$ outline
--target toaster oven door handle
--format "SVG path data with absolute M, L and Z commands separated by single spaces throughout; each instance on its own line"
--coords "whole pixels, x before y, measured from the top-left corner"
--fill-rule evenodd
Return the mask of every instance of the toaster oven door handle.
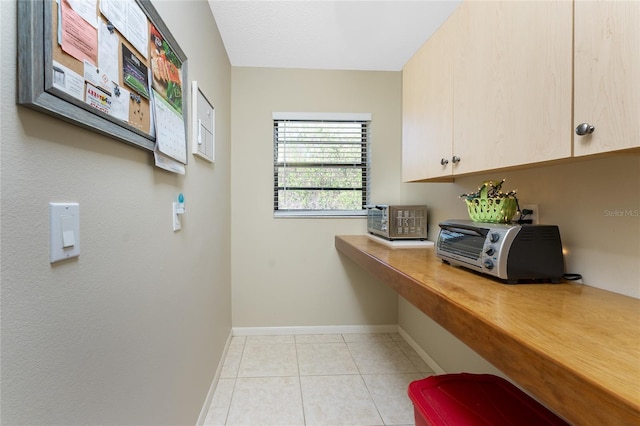
M 467 227 L 461 224 L 452 225 L 442 224 L 438 225 L 443 229 L 453 232 L 468 235 L 478 236 L 482 237 L 486 237 L 488 230 L 481 228 Z

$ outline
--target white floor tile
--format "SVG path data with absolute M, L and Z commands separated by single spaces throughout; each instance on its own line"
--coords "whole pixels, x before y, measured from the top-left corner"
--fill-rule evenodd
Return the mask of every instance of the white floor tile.
M 230 346 L 242 345 L 243 346 L 244 345 L 246 340 L 246 336 L 233 336 L 230 343 Z
M 342 334 L 345 342 L 390 342 L 393 341 L 388 333 L 351 333 L 349 334 Z
M 259 336 L 234 336 L 231 341 L 205 422 L 206 426 L 241 425 L 247 426 L 260 425 L 412 425 L 414 420 L 413 407 L 407 393 L 408 383 L 432 372 L 414 349 L 397 333 L 364 333 L 358 334 Z
M 254 343 L 250 344 L 248 340 L 242 355 L 238 372 L 238 377 L 264 377 L 287 376 L 298 376 L 298 369 L 295 344 L 291 343 L 278 344 L 262 343 L 263 344 Z
M 422 374 L 416 373 L 410 374 L 363 375 L 363 377 L 369 391 L 384 421 L 385 425 L 392 425 L 411 424 L 414 420 L 414 412 L 413 405 L 408 396 L 407 391 L 409 383 L 423 378 Z
M 405 341 L 403 337 L 398 333 L 389 333 L 389 335 L 392 341 L 399 342 L 403 342 Z
M 344 340 L 341 334 L 319 334 L 315 335 L 295 335 L 295 341 L 297 344 L 316 343 L 343 343 Z
M 233 378 L 237 377 L 238 372 L 241 359 L 244 347 L 241 345 L 230 345 L 227 351 L 226 357 L 224 361 L 222 369 L 220 373 L 220 378 Z
M 361 374 L 409 373 L 419 372 L 416 368 L 398 346 L 395 342 L 353 342 L 347 344 L 350 351 Z
M 346 343 L 341 343 L 296 344 L 300 375 L 330 375 L 353 374 L 360 374 L 348 349 Z
M 433 371 L 413 348 L 405 341 L 396 342 L 398 346 L 420 373 L 426 374 L 429 373 L 433 373 Z
M 360 375 L 343 375 L 339 376 L 300 376 L 302 391 L 306 425 L 383 425 L 382 420 L 370 395 Z
M 231 402 L 234 387 L 235 383 L 235 379 L 219 379 L 205 421 L 206 426 L 225 426 L 227 416 Z
M 276 344 L 291 343 L 295 343 L 295 335 L 268 335 L 264 336 L 246 336 L 246 345 L 259 344 Z
M 236 383 L 226 424 L 230 426 L 237 425 L 305 425 L 301 396 L 299 379 L 295 377 L 265 377 L 263 378 L 238 378 Z

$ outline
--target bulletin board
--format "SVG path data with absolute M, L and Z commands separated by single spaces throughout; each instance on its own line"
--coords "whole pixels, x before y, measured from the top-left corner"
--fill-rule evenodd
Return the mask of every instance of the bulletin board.
M 144 149 L 160 152 L 174 161 L 186 164 L 187 154 L 186 126 L 188 111 L 186 78 L 187 66 L 186 57 L 149 0 L 30 0 L 18 2 L 18 103 Z

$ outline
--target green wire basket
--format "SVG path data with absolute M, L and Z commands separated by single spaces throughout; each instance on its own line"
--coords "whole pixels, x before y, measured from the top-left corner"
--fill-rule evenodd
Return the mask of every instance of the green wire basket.
M 518 210 L 518 203 L 516 198 L 502 197 L 488 197 L 488 187 L 493 182 L 485 182 L 479 191 L 479 197 L 465 199 L 468 209 L 469 218 L 476 222 L 503 223 L 509 223 Z

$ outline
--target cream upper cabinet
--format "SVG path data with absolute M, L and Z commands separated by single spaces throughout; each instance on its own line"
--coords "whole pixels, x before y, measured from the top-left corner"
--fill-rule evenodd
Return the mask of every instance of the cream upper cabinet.
M 574 138 L 574 156 L 580 156 L 640 147 L 640 1 L 592 1 L 576 0 L 575 5 L 575 20 L 574 25 L 575 37 L 574 124 L 576 134 Z M 593 133 L 588 133 L 589 126 L 593 126 Z M 587 134 L 578 136 L 586 130 Z M 577 129 L 584 122 L 583 128 Z
M 457 29 L 454 40 L 454 110 L 453 156 L 459 158 L 453 168 L 454 175 L 554 160 L 571 156 L 572 120 L 571 116 L 572 62 L 572 2 L 560 0 L 556 1 L 466 1 L 457 8 Z
M 452 150 L 453 112 L 452 108 L 453 96 L 452 18 L 450 18 L 420 49 L 403 68 L 402 118 L 403 122 L 402 179 L 406 182 L 431 178 L 435 180 L 440 177 L 451 180 L 452 166 L 451 162 Z

